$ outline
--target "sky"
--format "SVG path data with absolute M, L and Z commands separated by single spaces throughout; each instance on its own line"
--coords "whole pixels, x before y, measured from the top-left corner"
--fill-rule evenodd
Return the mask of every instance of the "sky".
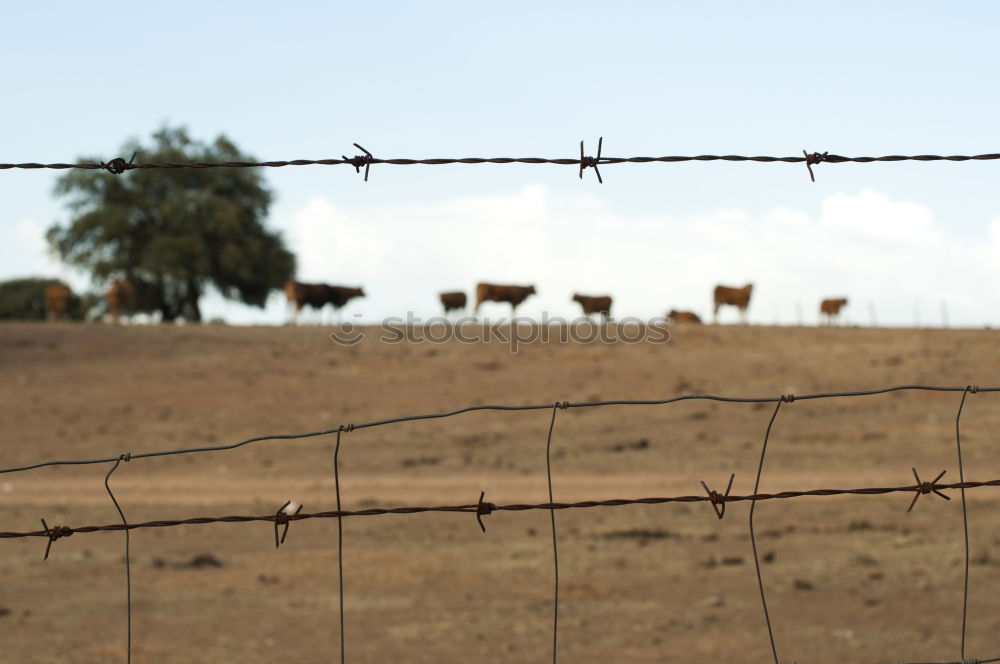
M 249 2 L 84 5 L 56 2 L 6 6 L 0 19 L 0 162 L 62 162 L 94 154 L 110 160 L 130 137 L 145 140 L 163 124 L 181 125 L 206 142 L 223 133 L 258 159 L 330 158 L 356 154 L 355 141 L 381 157 L 543 156 L 574 157 L 583 139 L 591 155 L 603 135 L 605 156 L 728 154 L 795 156 L 804 150 L 850 155 L 998 152 L 1000 8 L 996 3 L 864 2 L 716 2 L 298 3 L 288 6 Z M 710 316 L 713 286 L 755 284 L 749 319 L 759 323 L 816 323 L 821 298 L 847 296 L 846 321 L 864 325 L 1000 325 L 1000 162 L 819 164 L 812 183 L 803 164 L 713 163 L 603 165 L 604 185 L 570 165 L 374 166 L 367 184 L 349 166 L 269 169 L 264 174 L 276 197 L 266 223 L 281 233 L 299 259 L 299 279 L 365 287 L 367 298 L 350 303 L 342 315 L 366 322 L 407 314 L 426 319 L 440 314 L 438 291 L 471 289 L 480 280 L 535 285 L 539 293 L 517 310 L 521 316 L 576 316 L 572 293 L 613 295 L 615 316 L 653 317 L 675 307 Z M 37 275 L 60 276 L 80 290 L 89 286 L 86 276 L 58 263 L 46 250 L 45 230 L 70 218 L 64 202 L 52 194 L 58 171 L 0 170 L 0 279 Z M 288 312 L 277 291 L 263 310 L 206 296 L 202 313 L 234 323 L 283 323 Z M 504 306 L 486 305 L 489 317 L 508 315 Z

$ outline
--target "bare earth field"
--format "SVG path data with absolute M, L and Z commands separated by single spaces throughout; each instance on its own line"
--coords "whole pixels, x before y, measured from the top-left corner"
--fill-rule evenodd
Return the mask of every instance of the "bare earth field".
M 326 328 L 136 327 L 7 324 L 0 326 L 0 466 L 233 442 L 264 434 L 295 433 L 470 405 L 660 398 L 701 392 L 745 397 L 876 388 L 902 383 L 1000 385 L 1000 333 L 989 330 L 901 330 L 734 327 L 674 328 L 670 344 L 529 344 L 513 355 L 504 344 L 384 344 L 371 337 L 352 349 L 331 342 Z M 755 517 L 763 578 L 781 662 L 945 661 L 959 659 L 964 558 L 961 500 L 951 491 L 952 501 L 923 495 L 908 515 L 909 495 L 810 497 L 757 503 Z M 556 513 L 560 570 L 559 660 L 565 662 L 771 662 L 750 542 L 747 503 L 732 503 L 720 522 L 706 503 L 568 509 Z M 551 662 L 553 567 L 549 511 L 489 514 L 484 535 L 472 514 L 388 515 L 344 518 L 346 657 L 351 662 Z M 338 660 L 337 521 L 316 519 L 292 523 L 285 545 L 275 550 L 271 523 L 195 525 L 132 532 L 133 663 L 318 663 Z M 701 494 L 700 479 L 721 490 L 735 472 L 734 494 L 750 494 L 772 405 L 690 401 L 660 405 L 558 410 L 551 446 L 555 501 Z M 446 419 L 393 424 L 344 434 L 339 458 L 344 508 L 475 503 L 482 489 L 495 504 L 547 501 L 545 450 L 551 411 L 469 413 Z M 913 483 L 912 466 L 927 480 L 946 468 L 945 481 L 958 481 L 954 423 L 961 393 L 902 392 L 870 397 L 800 401 L 783 406 L 773 428 L 760 488 L 764 492 L 832 487 L 893 486 Z M 43 563 L 44 538 L 0 539 L 0 662 L 125 662 L 125 579 L 122 532 L 100 532 L 59 539 Z M 230 451 L 141 459 L 122 464 L 110 481 L 129 521 L 273 512 L 290 498 L 310 512 L 335 509 L 331 435 L 306 439 L 260 442 Z M 0 531 L 37 530 L 42 517 L 51 525 L 115 524 L 120 519 L 102 484 L 110 464 L 57 467 L 0 475 Z M 966 657 L 1000 657 L 1000 489 L 968 490 L 972 560 Z M 961 423 L 966 480 L 1000 479 L 1000 394 L 969 395 Z

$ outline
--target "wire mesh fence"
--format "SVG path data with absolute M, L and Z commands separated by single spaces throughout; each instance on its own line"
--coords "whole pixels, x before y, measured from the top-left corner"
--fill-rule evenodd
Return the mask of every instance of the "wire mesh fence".
M 998 392 L 1000 387 L 903 385 L 870 390 L 754 398 L 731 397 L 707 394 L 686 395 L 659 400 L 619 400 L 580 402 L 557 401 L 553 403 L 517 406 L 482 405 L 448 411 L 382 419 L 358 424 L 347 424 L 308 433 L 259 436 L 228 445 L 170 449 L 89 459 L 48 460 L 27 465 L 0 469 L 0 474 L 22 472 L 48 466 L 94 464 L 111 464 L 104 478 L 104 489 L 119 515 L 120 523 L 78 526 L 50 524 L 41 518 L 42 529 L 0 532 L 0 539 L 35 538 L 45 540 L 43 559 L 49 559 L 55 542 L 65 537 L 117 530 L 124 533 L 125 613 L 125 651 L 128 662 L 132 656 L 131 530 L 161 529 L 200 524 L 270 523 L 276 548 L 287 540 L 291 523 L 315 519 L 337 519 L 339 635 L 340 660 L 348 661 L 348 636 L 344 628 L 344 615 L 352 609 L 344 601 L 345 572 L 343 518 L 389 515 L 416 515 L 432 513 L 468 513 L 484 534 L 490 517 L 506 512 L 549 511 L 552 538 L 551 661 L 559 660 L 560 580 L 557 512 L 634 505 L 661 505 L 669 503 L 708 503 L 718 520 L 725 518 L 728 503 L 750 502 L 748 529 L 762 614 L 761 627 L 767 634 L 771 659 L 778 664 L 780 647 L 775 637 L 767 600 L 767 583 L 761 569 L 754 518 L 756 504 L 761 501 L 857 495 L 890 497 L 896 494 L 912 494 L 912 499 L 900 503 L 900 510 L 913 511 L 922 495 L 949 500 L 957 494 L 962 507 L 964 543 L 964 565 L 959 659 L 955 662 L 991 662 L 1000 660 L 967 658 L 966 643 L 970 573 L 969 530 L 966 490 L 1000 486 L 1000 478 L 967 482 L 962 456 L 962 415 L 968 395 Z M 703 493 L 698 494 L 558 502 L 553 489 L 553 465 L 552 444 L 559 412 L 569 409 L 592 409 L 607 406 L 660 406 L 692 400 L 706 400 L 729 404 L 752 403 L 775 405 L 763 434 L 752 493 L 741 495 L 731 493 L 734 474 L 723 491 L 702 481 Z M 473 411 L 551 411 L 545 443 L 548 501 L 540 503 L 519 502 L 498 504 L 486 500 L 487 486 L 481 490 L 477 500 L 466 503 L 431 506 L 409 505 L 351 510 L 341 509 L 340 450 L 345 434 L 362 429 L 424 420 L 453 418 Z M 773 426 L 782 410 L 797 401 L 855 398 L 910 390 L 961 393 L 953 419 L 958 482 L 942 482 L 948 469 L 919 472 L 917 468 L 910 469 L 915 482 L 889 486 L 809 488 L 766 493 L 759 491 Z M 111 486 L 111 477 L 121 464 L 135 459 L 230 450 L 256 443 L 318 437 L 335 436 L 333 467 L 336 510 L 304 512 L 302 506 L 285 502 L 273 513 L 253 515 L 204 516 L 130 523 Z

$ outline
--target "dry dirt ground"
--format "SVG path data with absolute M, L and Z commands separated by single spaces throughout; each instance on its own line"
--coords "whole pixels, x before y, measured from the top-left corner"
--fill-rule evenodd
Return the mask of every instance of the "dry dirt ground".
M 897 330 L 738 327 L 675 328 L 670 344 L 529 344 L 513 355 L 504 344 L 385 344 L 370 337 L 352 349 L 331 342 L 326 328 L 134 327 L 5 324 L 0 329 L 0 468 L 41 461 L 228 443 L 263 434 L 294 433 L 475 404 L 520 404 L 607 399 L 655 399 L 692 393 L 757 396 L 883 387 L 903 383 L 1000 385 L 1000 333 L 989 330 Z M 906 514 L 910 494 L 806 498 L 758 503 L 755 516 L 763 577 L 781 662 L 953 661 L 959 657 L 964 559 L 961 501 L 954 491 L 950 503 L 929 494 Z M 706 503 L 568 509 L 556 513 L 560 570 L 559 659 L 564 662 L 772 661 L 754 569 L 746 503 L 732 503 L 720 522 Z M 350 662 L 550 662 L 554 586 L 550 512 L 494 512 L 482 534 L 472 513 L 344 518 L 346 654 Z M 331 662 L 339 656 L 336 520 L 318 519 L 292 523 L 286 543 L 276 551 L 270 523 L 195 525 L 132 532 L 133 661 L 138 663 Z M 661 406 L 615 406 L 557 411 L 552 445 L 553 487 L 556 501 L 703 493 L 699 481 L 720 489 L 735 472 L 734 493 L 751 493 L 770 406 L 688 401 Z M 475 502 L 481 489 L 495 503 L 544 502 L 548 497 L 545 450 L 550 410 L 482 413 L 356 430 L 342 438 L 340 470 L 344 508 Z M 902 392 L 873 397 L 796 402 L 783 407 L 773 427 L 760 490 L 911 485 L 914 466 L 926 480 L 947 468 L 946 480 L 958 480 L 954 424 L 961 393 Z M 125 577 L 122 532 L 102 532 L 59 539 L 45 563 L 43 538 L 0 539 L 0 662 L 112 662 L 125 660 Z M 307 439 L 260 442 L 231 451 L 140 459 L 122 464 L 110 481 L 129 521 L 274 512 L 288 498 L 304 504 L 306 512 L 334 509 L 331 435 Z M 40 521 L 75 526 L 119 521 L 102 483 L 110 464 L 50 468 L 0 475 L 0 531 L 36 530 Z M 1000 657 L 1000 489 L 968 491 L 972 564 L 966 657 Z M 961 420 L 967 480 L 1000 479 L 1000 394 L 970 395 Z

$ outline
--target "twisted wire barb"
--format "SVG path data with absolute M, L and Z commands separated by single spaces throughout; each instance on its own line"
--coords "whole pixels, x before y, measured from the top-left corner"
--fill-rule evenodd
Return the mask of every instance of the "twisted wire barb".
M 506 405 L 476 405 L 449 411 L 396 417 L 357 424 L 351 424 L 304 433 L 263 435 L 250 438 L 231 444 L 182 448 L 130 454 L 132 459 L 147 458 L 184 454 L 231 450 L 259 442 L 302 439 L 334 434 L 343 427 L 345 431 L 423 420 L 442 419 L 478 411 L 517 411 L 546 410 L 552 407 L 551 403 L 543 404 L 514 406 Z M 706 394 L 693 394 L 654 400 L 612 400 L 581 402 L 565 402 L 565 408 L 588 408 L 610 406 L 629 406 L 664 405 L 690 400 L 705 400 L 729 403 L 775 403 L 781 397 L 734 397 Z M 795 396 L 796 401 L 848 397 L 874 396 L 899 391 L 964 392 L 968 386 L 899 385 L 868 390 L 819 393 Z M 26 465 L 0 468 L 0 474 L 25 471 L 50 466 L 100 464 L 114 462 L 117 457 L 45 461 Z M 977 392 L 999 392 L 1000 387 L 978 387 Z

